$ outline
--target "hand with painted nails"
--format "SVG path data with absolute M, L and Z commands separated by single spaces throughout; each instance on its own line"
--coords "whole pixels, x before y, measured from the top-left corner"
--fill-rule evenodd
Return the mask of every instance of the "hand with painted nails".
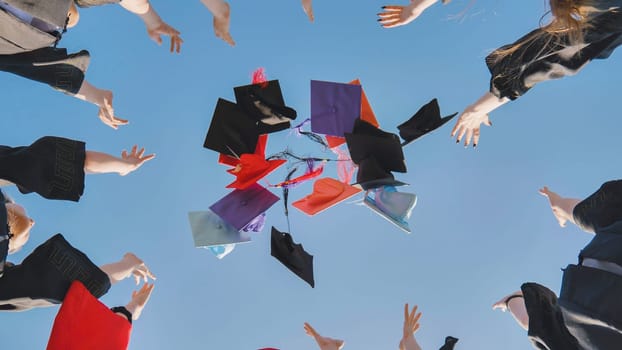
M 567 221 L 574 223 L 574 219 L 573 212 L 575 206 L 581 201 L 580 199 L 566 198 L 560 196 L 556 193 L 548 189 L 545 185 L 543 188 L 539 190 L 539 193 L 548 198 L 550 206 L 554 215 L 557 220 L 560 227 L 565 227 Z
M 302 3 L 303 9 L 305 13 L 308 17 L 310 21 L 310 22 L 314 22 L 314 17 L 312 5 L 312 0 L 302 0 Z
M 338 350 L 342 349 L 345 343 L 343 340 L 340 340 L 321 336 L 310 324 L 305 322 L 304 327 L 306 334 L 314 338 L 316 342 L 321 350 Z
M 456 136 L 456 143 L 460 143 L 462 139 L 466 148 L 473 140 L 473 147 L 476 147 L 479 141 L 480 135 L 480 128 L 482 124 L 489 126 L 492 126 L 488 114 L 484 114 L 476 112 L 470 106 L 461 114 L 451 133 L 452 137 Z
M 416 2 L 412 2 L 409 6 L 392 5 L 382 6 L 383 12 L 378 13 L 379 21 L 382 27 L 387 28 L 391 28 L 405 25 L 413 21 L 424 12 L 418 7 Z
M 417 18 L 429 7 L 439 0 L 411 0 L 410 4 L 406 6 L 396 5 L 389 5 L 381 7 L 384 11 L 378 14 L 379 19 L 378 20 L 384 28 L 391 28 L 405 25 L 413 21 Z
M 480 128 L 482 124 L 489 126 L 492 126 L 488 114 L 509 101 L 509 99 L 504 97 L 500 98 L 490 92 L 487 92 L 473 104 L 466 108 L 458 119 L 451 133 L 452 138 L 456 135 L 456 143 L 460 143 L 463 139 L 465 148 L 473 141 L 473 147 L 476 147 L 479 142 L 480 134 Z
M 404 313 L 403 336 L 399 344 L 399 350 L 421 350 L 420 346 L 416 341 L 414 337 L 414 333 L 420 328 L 419 320 L 423 314 L 421 312 L 417 313 L 418 306 L 417 308 L 416 304 L 409 313 L 409 303 L 405 304 Z

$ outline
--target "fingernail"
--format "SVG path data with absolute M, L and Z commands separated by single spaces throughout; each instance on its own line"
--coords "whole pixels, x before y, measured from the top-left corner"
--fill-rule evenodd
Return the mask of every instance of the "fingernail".
M 476 148 L 477 144 L 474 143 L 473 146 L 473 148 Z
M 386 7 L 387 6 L 382 6 L 382 9 L 385 9 Z
M 382 20 L 381 19 L 377 19 L 378 22 Z
M 457 138 L 456 143 L 459 143 L 461 141 L 458 139 Z

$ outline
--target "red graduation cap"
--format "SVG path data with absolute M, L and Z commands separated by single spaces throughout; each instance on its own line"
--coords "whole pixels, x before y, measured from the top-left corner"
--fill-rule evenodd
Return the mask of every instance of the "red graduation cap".
M 226 186 L 228 188 L 245 189 L 256 183 L 263 178 L 286 162 L 287 161 L 283 159 L 267 160 L 262 156 L 255 154 L 242 154 L 238 165 L 233 169 L 232 169 L 226 171 L 236 176 L 236 180 L 232 183 Z
M 254 154 L 260 155 L 261 157 L 265 158 L 265 152 L 267 144 L 268 138 L 268 134 L 263 134 L 259 136 L 255 150 Z M 230 166 L 235 167 L 240 163 L 240 159 L 235 157 L 220 153 L 218 161 L 221 164 Z

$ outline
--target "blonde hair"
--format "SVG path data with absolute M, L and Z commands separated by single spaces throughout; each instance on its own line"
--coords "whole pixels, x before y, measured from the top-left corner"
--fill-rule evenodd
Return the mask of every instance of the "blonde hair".
M 550 37 L 549 41 L 566 41 L 571 44 L 583 41 L 585 29 L 589 28 L 588 17 L 591 12 L 594 11 L 593 0 L 549 0 L 550 10 L 541 17 L 543 18 L 549 13 L 553 17 L 550 23 L 540 27 L 541 31 L 537 31 L 530 37 L 505 49 L 498 49 L 490 55 L 497 61 L 518 50 L 521 46 L 530 44 L 548 34 Z
M 6 205 L 8 225 L 12 236 L 9 242 L 9 253 L 13 253 L 19 250 L 28 239 L 29 237 L 29 232 L 32 226 L 32 220 L 23 212 L 20 211 L 21 207 L 14 203 L 7 203 Z

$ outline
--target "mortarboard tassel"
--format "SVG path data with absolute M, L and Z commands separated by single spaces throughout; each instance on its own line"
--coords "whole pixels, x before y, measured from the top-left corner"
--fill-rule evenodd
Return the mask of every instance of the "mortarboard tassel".
M 338 176 L 340 181 L 347 184 L 351 183 L 356 167 L 352 161 L 349 155 L 341 146 L 338 146 L 330 149 L 330 150 L 338 156 L 337 163 L 337 170 Z
M 268 84 L 267 78 L 265 74 L 265 68 L 261 67 L 257 69 L 252 73 L 252 84 L 261 84 L 260 87 L 265 88 Z
M 326 148 L 329 148 L 329 146 L 326 142 L 323 137 L 315 133 L 306 131 L 303 130 L 304 125 L 310 122 L 310 118 L 306 118 L 303 122 L 292 128 L 296 133 L 297 135 L 301 136 L 305 136 L 310 139 L 310 140 L 319 144 L 320 144 Z
M 256 233 L 262 231 L 265 225 L 266 217 L 266 213 L 264 212 L 255 218 L 249 223 L 244 227 L 241 229 L 245 232 L 251 232 L 249 231 L 256 232 Z
M 291 228 L 290 223 L 288 212 L 288 204 L 289 186 L 283 186 L 283 191 L 284 211 L 288 227 L 288 232 L 291 232 Z M 293 175 L 297 170 L 297 168 L 296 167 L 291 170 L 290 171 L 286 177 L 285 182 L 289 181 Z

